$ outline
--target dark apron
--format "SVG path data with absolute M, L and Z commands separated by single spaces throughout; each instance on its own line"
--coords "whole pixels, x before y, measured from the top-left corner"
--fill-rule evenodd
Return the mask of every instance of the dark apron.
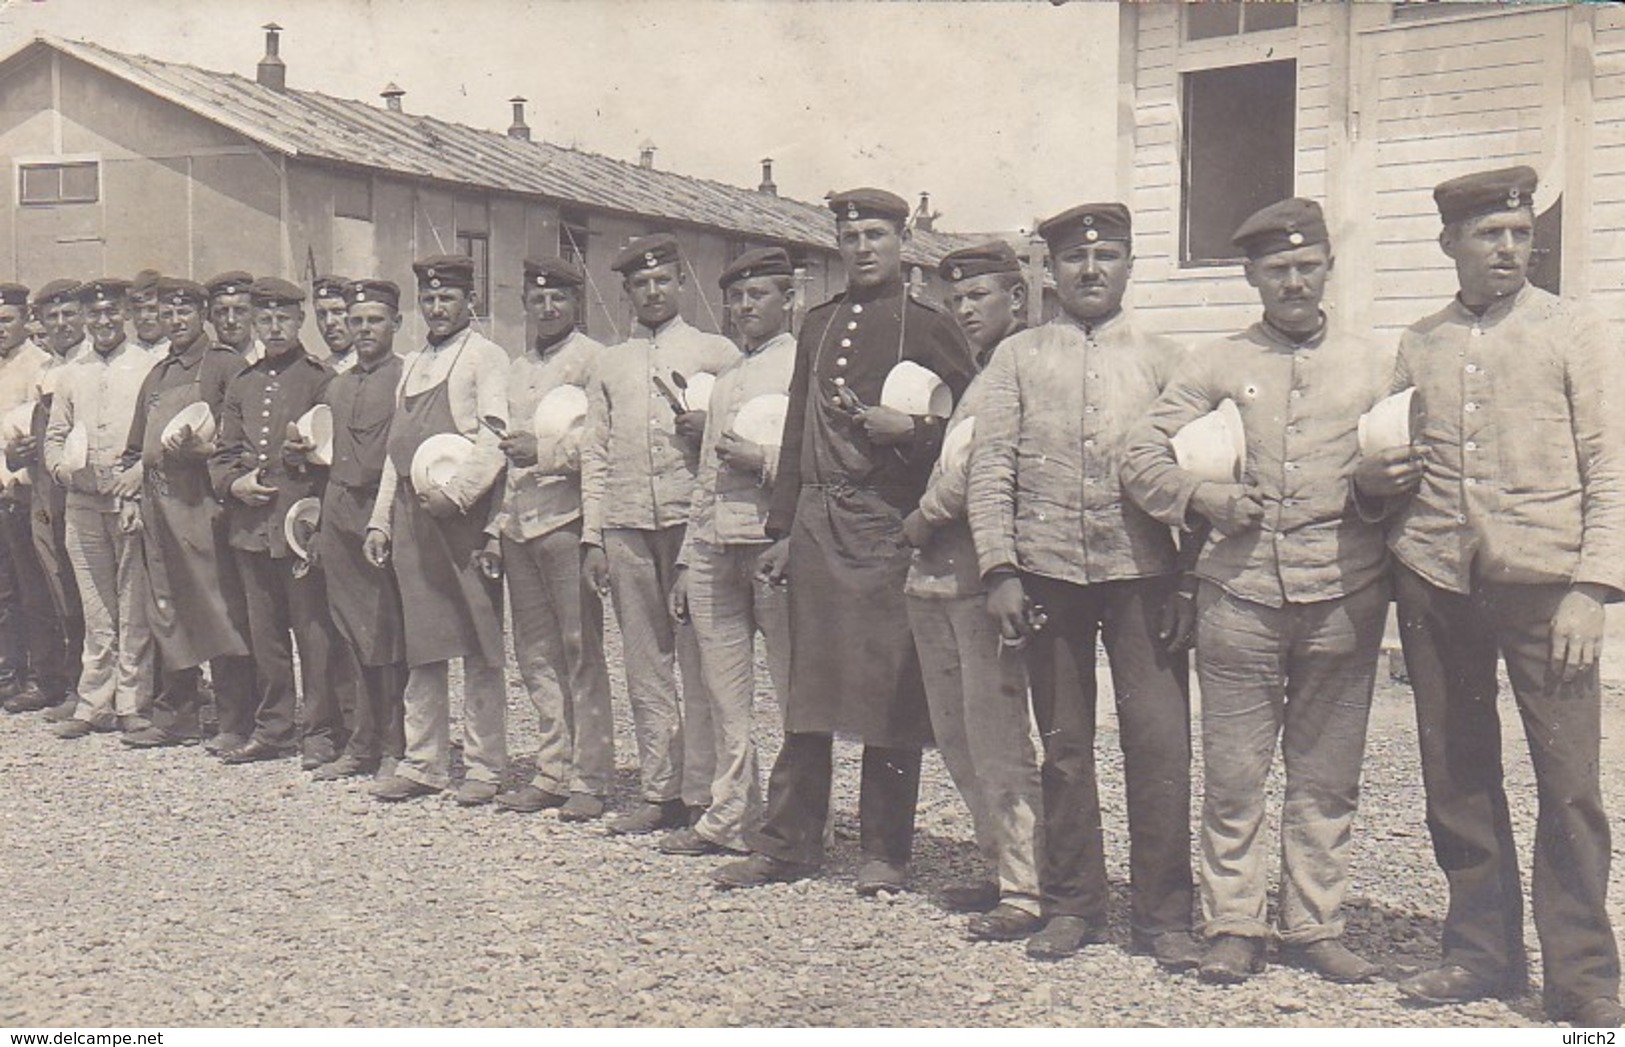
M 149 625 L 164 659 L 165 671 L 195 667 L 217 657 L 247 654 L 246 623 L 240 621 L 237 609 L 245 605 L 240 592 L 230 591 L 241 584 L 234 565 L 222 562 L 224 509 L 213 496 L 204 464 L 179 462 L 167 456 L 160 439 L 164 428 L 181 410 L 202 399 L 201 386 L 194 382 L 161 390 L 149 406 L 143 441 L 144 474 L 141 513 L 145 535 L 142 543 L 150 580 Z
M 367 666 L 388 665 L 406 661 L 400 598 L 392 571 L 373 566 L 364 556 L 363 543 L 377 489 L 353 488 L 330 482 L 324 496 L 317 542 L 332 619 L 343 639 L 355 650 L 360 664 Z
M 392 561 L 402 604 L 407 665 L 416 666 L 476 655 L 495 667 L 503 664 L 500 582 L 488 581 L 473 562 L 474 553 L 483 547 L 493 491 L 489 490 L 465 513 L 439 521 L 420 505 L 410 477 L 412 460 L 419 446 L 432 435 L 459 432 L 449 404 L 449 370 L 445 381 L 412 397 L 404 394 L 405 379 L 388 440 L 389 465 L 399 476 L 392 515 Z
M 917 747 L 932 744 L 930 721 L 917 655 L 908 621 L 904 587 L 912 552 L 902 539 L 902 513 L 866 481 L 876 470 L 875 457 L 896 452 L 871 446 L 848 418 L 814 390 L 809 393 L 803 483 L 790 536 L 791 685 L 785 727 L 790 732 L 837 732 L 859 736 L 867 744 L 886 747 Z

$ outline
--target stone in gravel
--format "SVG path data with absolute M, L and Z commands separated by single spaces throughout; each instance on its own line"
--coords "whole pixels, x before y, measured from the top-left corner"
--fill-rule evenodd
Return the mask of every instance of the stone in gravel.
M 1273 1006 L 1279 1011 L 1286 1013 L 1294 1013 L 1303 1011 L 1308 1008 L 1308 1002 L 1298 997 L 1283 995 L 1278 995 L 1272 1001 Z

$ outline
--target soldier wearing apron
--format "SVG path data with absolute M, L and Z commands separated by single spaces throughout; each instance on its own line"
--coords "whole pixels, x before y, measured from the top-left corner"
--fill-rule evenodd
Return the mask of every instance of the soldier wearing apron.
M 449 785 L 449 661 L 463 659 L 466 776 L 455 797 L 465 807 L 489 803 L 498 791 L 505 763 L 505 694 L 500 583 L 476 563 L 492 513 L 493 489 L 505 463 L 495 428 L 506 429 L 508 408 L 505 384 L 509 361 L 503 349 L 472 330 L 473 260 L 465 256 L 435 256 L 413 264 L 419 283 L 419 308 L 429 328 L 427 345 L 406 359 L 387 445 L 387 460 L 364 548 L 373 563 L 392 562 L 402 597 L 409 678 L 405 698 L 405 754 L 394 776 L 375 784 L 373 796 L 390 803 L 441 791 Z M 427 490 L 416 490 L 411 477 L 414 454 L 430 436 L 459 433 L 475 445 L 446 484 Z
M 315 780 L 332 780 L 375 772 L 390 776 L 404 753 L 403 706 L 407 672 L 400 596 L 393 572 L 368 563 L 362 548 L 386 463 L 387 441 L 404 364 L 392 349 L 399 320 L 399 288 L 390 281 L 366 280 L 346 284 L 347 323 L 353 334 L 353 366 L 330 382 L 323 399 L 333 411 L 333 458 L 322 503 L 319 532 L 312 544 L 325 581 L 328 604 L 339 637 L 332 654 L 348 740 L 343 754 L 315 771 Z
M 856 885 L 862 894 L 903 887 L 911 852 L 922 746 L 931 742 L 929 717 L 903 593 L 911 554 L 902 537 L 902 519 L 918 505 L 943 437 L 941 420 L 878 406 L 886 377 L 905 359 L 936 373 L 958 397 L 975 370 L 965 337 L 945 312 L 907 296 L 900 266 L 909 206 L 891 193 L 862 188 L 832 197 L 838 244 L 847 273 L 848 291 L 810 313 L 800 334 L 786 426 L 767 532 L 781 541 L 765 556 L 764 573 L 789 578 L 792 642 L 785 740 L 771 773 L 764 826 L 745 837 L 754 855 L 716 870 L 720 887 L 743 887 L 805 876 L 822 862 L 834 732 L 856 735 L 865 742 L 860 813 L 863 858 Z
M 226 658 L 246 662 L 244 606 L 235 571 L 223 570 L 222 509 L 211 488 L 206 464 L 214 443 L 187 426 L 165 438 L 165 428 L 183 409 L 201 401 L 242 369 L 237 354 L 213 349 L 201 328 L 207 292 L 193 281 L 165 278 L 158 287 L 171 332 L 169 356 L 155 364 L 142 385 L 124 458 L 126 470 L 140 463 L 142 482 L 136 498 L 149 578 L 148 620 L 161 658 L 162 676 L 150 728 L 122 736 L 125 745 L 146 748 L 196 743 L 199 736 L 198 718 L 200 667 L 213 659 L 217 687 L 240 676 L 221 671 Z M 131 505 L 125 505 L 125 519 L 132 517 Z

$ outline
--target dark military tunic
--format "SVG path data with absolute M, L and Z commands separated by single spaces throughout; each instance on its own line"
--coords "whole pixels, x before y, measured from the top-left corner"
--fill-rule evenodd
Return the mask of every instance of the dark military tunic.
M 203 336 L 189 347 L 171 346 L 171 354 L 155 364 L 143 383 L 134 414 L 126 458 L 140 457 L 144 469 L 141 508 L 151 599 L 149 622 L 167 671 L 196 667 L 216 657 L 247 654 L 245 608 L 238 577 L 221 540 L 223 510 L 210 485 L 206 457 L 166 453 L 161 444 L 162 429 L 182 410 L 198 401 L 221 403 L 226 385 L 244 368 L 242 358 L 227 348 L 210 346 Z
M 877 406 L 887 374 L 902 360 L 912 360 L 941 377 L 958 398 L 974 374 L 973 354 L 955 322 L 939 308 L 908 297 L 899 286 L 844 294 L 809 312 L 799 338 L 784 437 L 767 531 L 790 540 L 791 679 L 786 711 L 786 731 L 851 733 L 878 747 L 917 747 L 931 742 L 930 722 L 906 608 L 904 585 L 912 554 L 902 538 L 902 519 L 918 505 L 942 441 L 942 420 L 916 417 L 913 439 L 896 447 L 876 447 L 840 406 L 835 389 L 849 388 L 865 405 Z
M 226 392 L 220 416 L 218 449 L 209 464 L 210 473 L 216 494 L 228 507 L 226 532 L 231 549 L 270 554 L 274 560 L 289 556 L 284 530 L 285 517 L 294 503 L 306 497 L 320 494 L 328 469 L 311 463 L 290 471 L 281 458 L 288 427 L 319 402 L 333 374 L 299 345 L 276 358 L 262 358 L 234 379 Z M 262 484 L 277 488 L 279 493 L 264 506 L 251 506 L 229 495 L 232 483 L 257 470 L 263 470 Z

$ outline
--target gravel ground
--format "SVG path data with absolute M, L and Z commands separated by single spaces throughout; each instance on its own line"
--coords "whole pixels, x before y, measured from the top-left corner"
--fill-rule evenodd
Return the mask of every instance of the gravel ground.
M 616 838 L 553 818 L 457 808 L 447 796 L 388 808 L 367 798 L 364 783 L 311 783 L 292 761 L 226 769 L 198 749 L 132 752 L 108 734 L 69 744 L 52 738 L 37 716 L 0 716 L 0 919 L 9 946 L 0 956 L 0 1026 L 667 1025 L 1505 1026 L 1541 1023 L 1538 997 L 1421 1011 L 1404 1006 L 1390 983 L 1340 988 L 1278 965 L 1239 989 L 1210 988 L 1127 953 L 1126 837 L 1115 721 L 1103 710 L 1099 749 L 1113 897 L 1112 941 L 1059 964 L 1030 963 L 1019 944 L 973 944 L 964 938 L 964 918 L 940 910 L 939 890 L 976 872 L 968 816 L 934 753 L 926 757 L 913 890 L 876 901 L 855 896 L 857 747 L 837 746 L 838 845 L 822 880 L 722 895 L 707 883 L 714 860 L 660 856 L 650 838 Z M 1385 681 L 1374 708 L 1363 807 L 1355 834 L 1348 942 L 1400 976 L 1435 958 L 1445 891 L 1428 846 L 1408 690 Z M 1616 684 L 1605 698 L 1604 786 L 1612 812 L 1625 811 L 1625 718 Z M 1527 871 L 1535 791 L 1515 715 L 1508 724 L 1508 781 Z M 510 744 L 517 776 L 535 753 L 535 722 L 516 679 L 510 681 Z M 635 751 L 617 672 L 619 802 L 636 798 Z M 776 751 L 778 712 L 766 694 L 758 707 L 764 757 Z M 1609 909 L 1625 927 L 1625 907 L 1616 888 Z

